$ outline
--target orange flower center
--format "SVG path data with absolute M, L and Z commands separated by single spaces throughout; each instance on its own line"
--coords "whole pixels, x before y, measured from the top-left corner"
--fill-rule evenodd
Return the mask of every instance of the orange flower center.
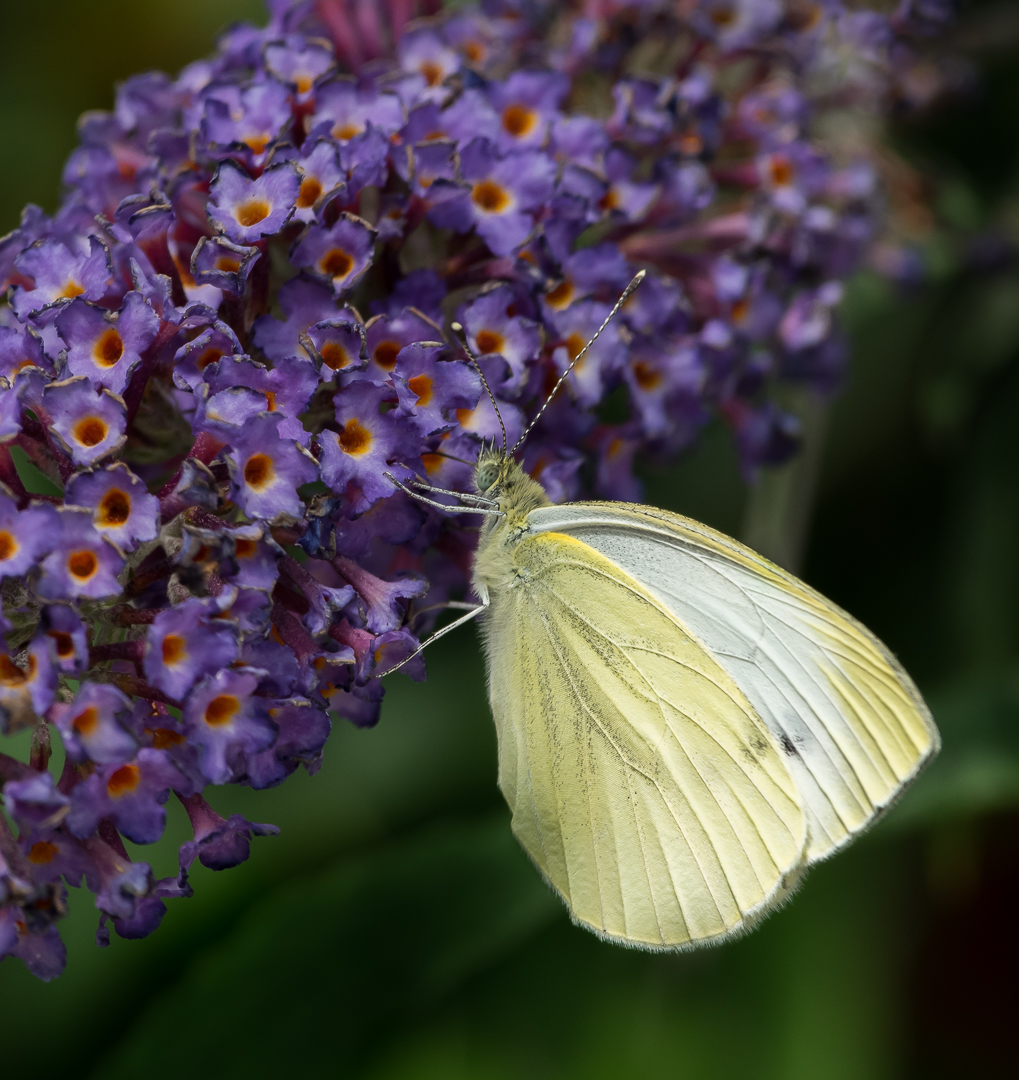
M 135 791 L 139 785 L 141 778 L 140 768 L 132 764 L 126 764 L 117 769 L 109 778 L 107 782 L 107 789 L 110 796 L 115 799 L 120 798 Z
M 175 634 L 169 634 L 164 637 L 162 644 L 162 660 L 165 665 L 175 665 L 183 661 L 187 656 L 187 652 L 185 640 L 182 636 Z
M 502 117 L 503 128 L 512 136 L 516 138 L 523 138 L 530 134 L 537 125 L 539 117 L 536 111 L 519 104 L 509 105 L 503 112 Z
M 429 86 L 435 86 L 440 82 L 443 76 L 443 69 L 441 65 L 434 61 L 424 61 L 420 66 L 419 70 Z
M 222 358 L 224 354 L 223 351 L 213 347 L 209 347 L 203 351 L 196 361 L 196 365 L 199 371 L 204 371 L 206 367 Z
M 212 727 L 221 726 L 230 722 L 239 711 L 241 703 L 237 697 L 233 695 L 223 694 L 213 698 L 206 707 L 204 715 L 205 722 Z
M 244 469 L 245 482 L 256 491 L 262 490 L 273 480 L 275 473 L 274 465 L 272 459 L 266 454 L 256 453 L 247 460 Z
M 775 186 L 786 186 L 791 184 L 795 174 L 795 170 L 791 161 L 783 155 L 776 155 L 771 159 L 769 168 L 772 182 Z
M 0 532 L 0 561 L 9 559 L 15 555 L 20 547 L 16 539 L 10 532 L 5 530 Z
M 130 496 L 125 492 L 116 488 L 111 488 L 104 496 L 99 504 L 96 522 L 99 527 L 114 528 L 121 526 L 129 519 L 131 511 L 131 503 Z
M 72 280 L 68 280 L 59 294 L 59 298 L 73 298 L 82 295 L 85 290 L 80 284 Z
M 222 272 L 231 273 L 236 273 L 240 268 L 240 260 L 235 257 L 225 256 L 218 256 L 215 262 L 215 269 Z
M 71 724 L 75 731 L 82 735 L 87 736 L 93 733 L 98 725 L 99 719 L 99 714 L 98 709 L 94 706 L 89 706 L 82 712 L 72 720 Z
M 95 416 L 82 418 L 75 426 L 74 431 L 75 437 L 80 444 L 86 447 L 91 448 L 100 444 L 106 439 L 109 429 L 107 424 L 101 417 Z
M 255 225 L 264 220 L 270 214 L 271 206 L 265 199 L 257 198 L 252 198 L 241 204 L 235 209 L 235 218 L 241 226 L 247 228 Z
M 248 558 L 254 555 L 256 548 L 256 542 L 249 539 L 238 539 L 235 543 L 235 553 L 237 558 Z
M 59 848 L 54 844 L 48 841 L 38 841 L 28 850 L 28 859 L 31 864 L 36 865 L 45 865 L 51 863 L 54 858 L 59 852 Z
M 164 728 L 157 728 L 150 731 L 153 741 L 153 747 L 156 749 L 165 750 L 181 744 L 185 741 L 184 736 L 170 729 Z
M 298 208 L 306 209 L 313 207 L 315 203 L 322 193 L 322 184 L 316 177 L 307 176 L 302 182 L 296 204 Z
M 324 343 L 320 353 L 323 363 L 332 370 L 339 370 L 346 366 L 350 361 L 349 355 L 340 343 L 333 341 Z
M 585 340 L 578 332 L 574 332 L 566 339 L 565 344 L 567 348 L 571 362 L 575 360 L 583 349 L 586 344 Z M 578 367 L 583 367 L 583 361 L 581 361 Z
M 67 561 L 67 566 L 71 575 L 82 582 L 89 580 L 98 571 L 98 560 L 93 551 L 86 549 L 70 552 Z
M 401 349 L 400 343 L 392 340 L 384 340 L 376 345 L 373 351 L 373 359 L 376 365 L 386 371 L 392 371 L 395 366 L 398 354 Z
M 423 407 L 429 404 L 433 395 L 433 381 L 429 375 L 421 374 L 408 380 L 408 386 L 418 399 L 417 404 Z
M 320 271 L 336 280 L 341 280 L 348 276 L 353 268 L 355 261 L 352 255 L 339 248 L 333 248 L 320 259 L 318 264 Z
M 363 128 L 355 123 L 349 121 L 342 124 L 336 124 L 332 130 L 333 137 L 339 140 L 349 140 L 360 134 Z
M 480 330 L 476 337 L 476 342 L 479 352 L 484 355 L 487 355 L 501 352 L 505 342 L 503 335 L 491 330 Z
M 646 391 L 651 391 L 661 383 L 663 378 L 660 372 L 644 361 L 637 361 L 633 366 L 634 377 L 641 388 Z
M 74 644 L 70 633 L 51 630 L 47 634 L 55 643 L 56 649 L 58 657 L 65 658 L 74 654 Z
M 563 282 L 546 295 L 546 301 L 554 310 L 562 310 L 568 307 L 571 303 L 573 299 L 575 291 L 574 285 L 569 279 L 565 279 Z
M 503 212 L 511 203 L 511 198 L 508 192 L 496 182 L 490 179 L 486 179 L 475 184 L 472 190 L 472 200 L 483 212 L 495 214 Z
M 100 337 L 93 348 L 93 358 L 100 367 L 112 367 L 121 359 L 124 350 L 122 338 L 116 328 L 110 327 Z
M 339 445 L 345 453 L 354 456 L 361 456 L 369 450 L 372 442 L 372 433 L 355 418 L 350 418 L 338 434 Z
M 0 686 L 10 688 L 22 686 L 28 679 L 28 673 L 19 667 L 6 655 L 0 655 Z

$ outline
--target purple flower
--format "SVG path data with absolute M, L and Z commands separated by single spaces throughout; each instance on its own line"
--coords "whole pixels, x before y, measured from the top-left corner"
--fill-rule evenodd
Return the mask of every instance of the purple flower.
M 319 42 L 308 41 L 296 35 L 286 41 L 269 43 L 265 48 L 264 59 L 266 69 L 282 82 L 291 86 L 301 102 L 309 97 L 316 83 L 336 66 L 332 51 Z
M 327 713 L 307 702 L 285 702 L 270 709 L 270 715 L 280 731 L 273 747 L 248 758 L 248 779 L 252 787 L 259 789 L 275 786 L 296 770 L 302 763 L 312 775 L 317 771 L 322 761 L 325 744 L 331 730 L 331 722 Z
M 143 747 L 134 759 L 123 764 L 111 764 L 94 773 L 78 784 L 71 793 L 71 807 L 67 817 L 67 827 L 73 835 L 84 838 L 92 834 L 102 819 L 110 818 L 118 830 L 136 844 L 152 843 L 160 838 L 165 827 L 165 804 L 171 788 L 180 784 L 181 774 L 164 751 Z
M 324 430 L 320 437 L 323 481 L 335 492 L 344 494 L 352 483 L 358 490 L 358 495 L 353 497 L 354 509 L 360 512 L 379 499 L 392 494 L 395 485 L 382 474 L 388 471 L 400 478 L 409 477 L 409 471 L 398 464 L 403 457 L 415 455 L 415 447 L 404 426 L 392 412 L 381 412 L 380 407 L 385 400 L 394 396 L 392 389 L 376 387 L 366 380 L 353 383 L 337 396 L 335 413 L 338 430 Z
M 30 324 L 23 327 L 0 326 L 0 376 L 10 381 L 26 367 L 35 366 L 47 371 L 51 369 L 52 365 L 44 350 L 39 331 Z
M 249 421 L 232 439 L 232 448 L 227 460 L 231 471 L 231 497 L 249 517 L 272 520 L 285 513 L 298 518 L 303 514 L 303 505 L 296 489 L 318 478 L 318 468 L 314 458 L 298 443 L 280 437 L 277 431 L 278 418 L 271 413 L 260 413 Z
M 144 669 L 147 680 L 173 700 L 183 700 L 191 686 L 200 678 L 229 665 L 236 659 L 238 648 L 235 631 L 229 623 L 213 618 L 214 612 L 200 600 L 192 598 L 156 616 L 147 633 Z
M 307 355 L 300 338 L 312 325 L 337 317 L 337 307 L 331 289 L 316 282 L 298 276 L 280 287 L 278 301 L 285 319 L 282 323 L 271 315 L 263 315 L 256 321 L 253 332 L 253 341 L 270 360 L 277 361 L 290 357 Z
M 425 342 L 415 342 L 404 347 L 398 355 L 394 373 L 394 378 L 401 415 L 413 417 L 415 427 L 419 434 L 426 436 L 448 430 L 457 424 L 455 410 L 464 408 L 471 409 L 476 406 L 481 393 L 481 384 L 476 372 L 465 364 L 457 361 L 440 359 L 445 349 L 444 345 Z
M 305 351 L 327 371 L 322 372 L 322 378 L 330 378 L 336 373 L 362 370 L 367 366 L 366 341 L 363 325 L 343 319 L 330 319 L 312 325 L 302 337 Z
M 400 129 L 404 121 L 402 104 L 396 95 L 358 86 L 352 81 L 342 78 L 338 78 L 324 85 L 316 95 L 316 110 L 308 121 L 308 132 L 327 134 L 342 144 L 364 132 L 369 122 L 388 136 Z
M 625 358 L 625 349 L 617 324 L 610 324 L 573 369 L 569 389 L 581 405 L 590 407 L 600 401 L 606 381 L 621 368 Z M 565 371 L 592 337 L 609 313 L 608 305 L 586 300 L 555 315 L 554 324 L 558 339 L 553 352 L 553 358 L 560 371 Z
M 366 222 L 352 214 L 343 212 L 331 228 L 312 224 L 291 251 L 291 259 L 295 266 L 303 267 L 333 288 L 334 294 L 338 296 L 352 288 L 372 263 L 376 231 Z
M 300 174 L 291 163 L 283 162 L 269 167 L 256 179 L 252 180 L 232 159 L 226 159 L 220 165 L 210 187 L 209 219 L 213 226 L 235 244 L 248 245 L 279 232 L 292 217 L 301 186 Z
M 341 164 L 338 147 L 328 139 L 319 139 L 299 153 L 289 148 L 276 154 L 276 159 L 293 160 L 302 170 L 301 186 L 296 200 L 295 219 L 305 223 L 315 221 L 320 208 L 343 191 L 346 185 L 346 171 Z
M 111 313 L 92 306 L 80 298 L 73 300 L 57 317 L 56 326 L 67 347 L 67 371 L 73 376 L 87 376 L 96 388 L 105 387 L 118 394 L 124 391 L 134 370 L 141 360 L 141 355 L 152 343 L 159 329 L 159 318 L 139 292 L 131 291 L 125 296 L 119 313 Z
M 444 197 L 432 205 L 428 215 L 436 225 L 463 233 L 473 226 L 495 254 L 506 255 L 516 250 L 526 241 L 534 226 L 534 212 L 547 202 L 551 195 L 556 165 L 542 152 L 521 152 L 500 158 L 486 139 L 479 137 L 461 151 L 461 172 L 466 184 L 463 188 L 450 186 L 444 189 Z
M 225 356 L 241 354 L 243 350 L 233 330 L 224 323 L 218 321 L 201 331 L 198 335 L 178 349 L 174 357 L 173 377 L 175 385 L 181 389 L 194 389 L 203 381 L 205 369 Z
M 200 795 L 195 795 L 183 800 L 194 834 L 194 839 L 181 846 L 179 854 L 181 873 L 185 873 L 197 857 L 202 864 L 212 870 L 229 869 L 247 860 L 250 853 L 250 840 L 252 836 L 270 836 L 280 834 L 276 826 L 250 823 L 240 815 L 233 815 L 228 821 L 216 813 Z
M 230 388 L 245 387 L 252 389 L 262 396 L 261 410 L 297 418 L 307 407 L 310 399 L 319 382 L 318 374 L 312 362 L 297 356 L 280 360 L 270 369 L 251 360 L 239 358 L 226 358 L 206 369 L 205 380 L 214 394 Z
M 96 389 L 85 375 L 79 375 L 60 382 L 51 383 L 43 393 L 42 404 L 50 419 L 52 432 L 64 450 L 77 466 L 89 466 L 120 450 L 126 439 L 126 407 L 123 399 L 107 389 Z
M 501 152 L 544 146 L 550 124 L 556 117 L 562 102 L 569 90 L 569 79 L 558 73 L 517 71 L 503 84 L 492 84 L 488 91 L 488 97 L 499 118 L 500 124 L 496 144 Z
M 427 582 L 413 578 L 406 578 L 393 582 L 386 582 L 371 574 L 349 559 L 338 555 L 333 561 L 333 567 L 354 587 L 366 607 L 366 628 L 373 633 L 380 634 L 395 630 L 402 624 L 406 616 L 406 608 L 398 601 L 423 596 L 427 591 Z
M 83 682 L 74 701 L 60 710 L 56 722 L 68 754 L 75 761 L 90 760 L 101 765 L 122 763 L 131 760 L 137 749 L 137 742 L 121 721 L 131 713 L 131 701 L 121 691 L 107 684 Z
M 115 543 L 124 551 L 132 551 L 141 543 L 155 539 L 160 523 L 159 501 L 149 493 L 139 478 L 121 461 L 105 468 L 89 470 L 75 474 L 68 482 L 65 493 L 65 504 L 86 508 L 91 511 L 93 524 L 99 533 Z
M 2 790 L 5 806 L 11 817 L 23 825 L 36 829 L 50 829 L 60 824 L 67 815 L 71 804 L 67 796 L 58 790 L 51 774 L 46 771 L 22 780 L 6 782 Z
M 89 651 L 85 627 L 77 613 L 70 605 L 58 603 L 44 607 L 41 612 L 40 631 L 50 639 L 53 662 L 57 669 L 64 674 L 82 674 L 89 666 Z
M 514 397 L 523 389 L 529 376 L 528 364 L 535 360 L 541 349 L 541 332 L 536 323 L 517 314 L 517 302 L 511 290 L 505 286 L 500 286 L 476 298 L 462 313 L 461 320 L 467 332 L 470 346 L 477 357 L 501 357 L 505 362 L 505 371 L 496 381 L 501 393 Z
M 19 577 L 36 565 L 52 544 L 52 535 L 56 517 L 54 510 L 45 504 L 35 504 L 23 511 L 19 511 L 15 502 L 0 491 L 0 576 Z
M 50 545 L 52 549 L 41 564 L 41 576 L 37 586 L 40 596 L 48 600 L 87 598 L 96 599 L 114 595 L 121 591 L 117 578 L 124 565 L 124 557 L 120 550 L 94 527 L 89 511 L 70 506 L 57 511 Z
M 264 162 L 268 150 L 291 120 L 290 94 L 285 87 L 272 80 L 262 80 L 251 84 L 237 94 L 231 95 L 227 92 L 236 88 L 220 88 L 235 99 L 231 101 L 212 96 L 206 100 L 201 132 L 205 139 L 215 146 L 242 146 L 252 164 L 257 166 Z
M 191 692 L 184 707 L 184 723 L 187 736 L 199 749 L 202 772 L 210 782 L 220 784 L 245 775 L 247 755 L 257 754 L 271 746 L 276 739 L 276 730 L 270 719 L 264 701 L 252 695 L 258 684 L 259 676 L 245 669 L 222 670 L 202 680 Z
M 211 285 L 233 295 L 243 295 L 252 267 L 262 254 L 258 248 L 235 244 L 221 236 L 201 237 L 192 254 L 190 268 L 192 276 L 199 285 Z
M 96 302 L 103 297 L 112 278 L 109 251 L 96 237 L 89 237 L 86 252 L 74 252 L 62 243 L 52 240 L 40 241 L 28 248 L 14 261 L 20 272 L 34 281 L 34 288 L 15 287 L 10 304 L 16 315 L 23 319 L 47 308 L 66 304 L 77 297 Z
M 9 734 L 34 724 L 38 715 L 43 715 L 53 702 L 59 676 L 53 661 L 50 643 L 47 639 L 36 637 L 19 657 L 17 664 L 7 655 L 0 653 L 0 731 Z

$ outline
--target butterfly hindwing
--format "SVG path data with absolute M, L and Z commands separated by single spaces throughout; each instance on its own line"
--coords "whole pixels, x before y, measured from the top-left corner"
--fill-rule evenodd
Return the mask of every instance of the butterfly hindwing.
M 484 626 L 490 666 L 490 695 L 500 742 L 500 784 L 513 812 L 513 830 L 546 877 L 565 899 L 575 919 L 607 937 L 651 948 L 676 948 L 732 933 L 777 902 L 803 863 L 806 829 L 794 782 L 774 739 L 734 680 L 669 609 L 617 564 L 574 538 L 546 531 L 506 546 L 515 585 L 495 592 Z
M 652 508 L 616 503 L 592 503 L 545 507 L 531 512 L 527 523 L 535 530 L 565 533 L 591 547 L 641 582 L 707 649 L 746 696 L 785 755 L 808 819 L 810 862 L 823 858 L 852 839 L 882 813 L 939 747 L 936 728 L 915 686 L 889 651 L 864 627 L 802 582 L 731 539 L 690 520 Z

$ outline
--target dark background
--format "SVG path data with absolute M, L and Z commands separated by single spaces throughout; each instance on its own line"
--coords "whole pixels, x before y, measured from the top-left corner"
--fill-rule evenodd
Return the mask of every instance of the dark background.
M 916 170 L 920 194 L 933 210 L 925 284 L 907 290 L 865 273 L 852 283 L 845 311 L 854 349 L 850 382 L 832 409 L 804 577 L 873 628 L 901 658 L 928 698 L 945 739 L 942 755 L 889 817 L 853 848 L 812 872 L 796 899 L 745 940 L 692 954 L 659 957 L 612 947 L 573 927 L 517 848 L 495 782 L 495 748 L 476 636 L 468 629 L 431 650 L 426 685 L 393 679 L 379 728 L 366 732 L 338 723 L 317 777 L 299 774 L 277 790 L 212 789 L 218 809 L 281 825 L 281 837 L 255 841 L 251 861 L 222 875 L 196 868 L 194 900 L 172 902 L 162 928 L 148 940 L 93 947 L 96 914 L 86 893 L 71 896 L 68 972 L 53 984 L 40 984 L 13 960 L 0 965 L 0 1059 L 4 1075 L 138 1076 L 144 1069 L 221 1077 L 288 1074 L 388 1078 L 773 1077 L 789 1080 L 1006 1075 L 1014 1070 L 1019 958 L 1019 270 L 1012 255 L 1019 232 L 1019 71 L 1012 4 L 968 13 L 955 39 L 979 68 L 979 82 L 965 97 L 893 126 L 894 143 Z M 234 17 L 262 18 L 258 0 L 54 0 L 4 6 L 0 34 L 0 231 L 13 226 L 27 200 L 53 210 L 79 111 L 111 106 L 114 81 L 152 66 L 173 71 L 211 49 L 216 31 Z M 673 470 L 648 476 L 647 499 L 739 534 L 747 498 L 726 433 L 714 429 Z M 187 825 L 176 807 L 164 842 L 144 854 L 159 874 L 170 873 Z

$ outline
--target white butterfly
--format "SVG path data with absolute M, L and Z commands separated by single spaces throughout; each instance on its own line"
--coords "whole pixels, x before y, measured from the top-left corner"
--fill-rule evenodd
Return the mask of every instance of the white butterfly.
M 644 506 L 604 501 L 555 505 L 514 459 L 514 450 L 484 449 L 476 465 L 477 496 L 460 496 L 470 505 L 443 509 L 486 514 L 473 571 L 473 589 L 482 602 L 429 640 L 482 613 L 490 699 L 499 739 L 499 785 L 512 811 L 512 831 L 578 922 L 607 939 L 649 949 L 678 949 L 714 942 L 745 930 L 789 895 L 807 867 L 840 849 L 877 820 L 940 747 L 937 729 L 916 687 L 888 649 L 862 625 L 802 582 L 730 538 L 675 514 Z M 614 312 L 640 282 L 638 274 Z

